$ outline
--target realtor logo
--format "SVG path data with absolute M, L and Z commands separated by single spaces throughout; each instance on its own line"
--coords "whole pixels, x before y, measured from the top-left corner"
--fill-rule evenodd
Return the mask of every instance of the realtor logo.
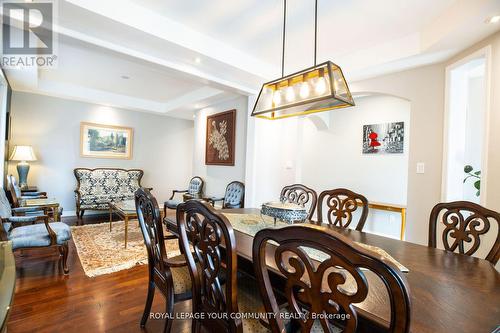
M 55 34 L 53 30 L 54 20 L 54 3 L 45 1 L 41 2 L 31 2 L 31 3 L 12 1 L 8 1 L 2 3 L 2 66 L 14 68 L 35 66 L 42 67 L 54 67 L 54 63 L 57 58 L 54 53 L 55 41 Z

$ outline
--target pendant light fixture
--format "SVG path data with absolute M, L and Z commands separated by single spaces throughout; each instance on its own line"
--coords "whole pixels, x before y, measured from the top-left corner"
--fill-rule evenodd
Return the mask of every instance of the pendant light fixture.
M 341 69 L 339 66 L 329 61 L 317 65 L 317 34 L 318 30 L 317 23 L 318 5 L 317 0 L 315 0 L 315 19 L 314 56 L 314 66 L 284 77 L 285 45 L 286 23 L 286 4 L 287 0 L 284 0 L 283 40 L 282 49 L 282 73 L 281 78 L 263 84 L 256 102 L 253 109 L 251 116 L 273 120 L 278 119 L 326 111 L 339 108 L 354 106 L 355 104 Z

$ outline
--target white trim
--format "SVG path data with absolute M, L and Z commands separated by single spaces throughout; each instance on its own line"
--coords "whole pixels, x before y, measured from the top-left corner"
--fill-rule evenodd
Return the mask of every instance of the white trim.
M 481 167 L 481 188 L 480 203 L 484 206 L 486 205 L 487 187 L 487 175 L 489 139 L 489 123 L 491 107 L 491 55 L 492 49 L 491 44 L 470 54 L 456 62 L 446 67 L 445 92 L 445 102 L 443 134 L 443 151 L 442 172 L 441 201 L 446 201 L 447 177 L 448 153 L 448 128 L 450 109 L 449 111 L 450 103 L 450 75 L 452 70 L 476 58 L 485 57 L 485 96 L 486 100 L 485 107 L 484 131 L 483 142 L 483 149 Z

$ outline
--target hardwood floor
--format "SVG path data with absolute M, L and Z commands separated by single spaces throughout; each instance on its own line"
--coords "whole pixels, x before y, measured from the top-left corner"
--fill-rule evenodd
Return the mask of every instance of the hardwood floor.
M 131 269 L 91 278 L 85 276 L 73 242 L 71 242 L 68 262 L 70 269 L 69 276 L 64 276 L 58 260 L 58 253 L 49 249 L 16 251 L 17 280 L 15 297 L 7 328 L 9 333 L 26 332 L 156 332 L 163 332 L 164 320 L 149 319 L 145 329 L 140 328 L 139 323 L 145 302 L 147 286 L 147 265 L 137 266 Z M 190 332 L 191 328 L 190 320 L 174 320 L 172 332 Z M 163 312 L 166 305 L 160 292 L 156 292 L 152 312 Z M 190 300 L 176 304 L 175 310 L 179 312 L 189 312 L 191 308 Z M 84 218 L 85 224 L 107 221 L 107 216 L 90 216 Z M 63 218 L 64 223 L 76 225 L 76 218 Z

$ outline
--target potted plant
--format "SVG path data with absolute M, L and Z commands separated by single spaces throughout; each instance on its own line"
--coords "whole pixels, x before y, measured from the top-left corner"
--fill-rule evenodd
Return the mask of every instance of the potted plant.
M 471 165 L 467 165 L 464 167 L 464 171 L 466 175 L 463 182 L 465 183 L 469 178 L 473 178 L 471 179 L 474 180 L 473 186 L 477 189 L 476 196 L 479 197 L 480 195 L 481 170 L 475 171 Z

